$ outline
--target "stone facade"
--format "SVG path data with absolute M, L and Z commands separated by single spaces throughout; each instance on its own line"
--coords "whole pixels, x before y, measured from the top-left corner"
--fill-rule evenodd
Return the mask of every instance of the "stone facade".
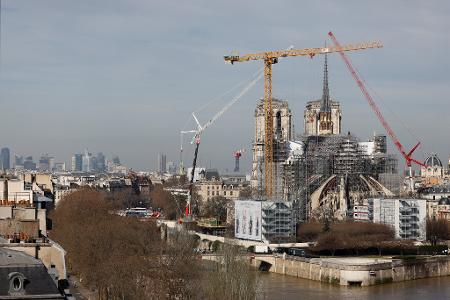
M 198 195 L 201 197 L 202 201 L 208 201 L 212 198 L 217 196 L 221 196 L 226 198 L 229 200 L 234 200 L 239 199 L 242 191 L 248 186 L 248 182 L 234 183 L 222 180 L 218 180 L 214 179 L 216 180 L 202 181 L 198 182 L 194 185 L 196 186 Z
M 273 120 L 274 138 L 273 165 L 275 174 L 279 164 L 286 159 L 283 152 L 285 143 L 286 142 L 292 139 L 292 115 L 288 105 L 289 102 L 273 98 L 272 102 Z M 265 134 L 265 125 L 264 100 L 261 98 L 255 110 L 255 134 L 252 151 L 253 151 L 252 164 L 251 186 L 254 188 L 263 190 L 264 184 L 262 179 L 264 178 L 264 156 Z M 273 187 L 274 194 L 276 196 L 282 185 L 277 182 L 278 175 L 274 174 L 273 179 L 274 180 Z
M 341 134 L 341 122 L 342 116 L 340 107 L 340 103 L 336 101 L 331 101 L 331 114 L 326 114 L 322 113 L 322 117 L 320 111 L 322 103 L 322 100 L 317 100 L 313 101 L 309 101 L 306 106 L 304 113 L 304 135 L 317 135 L 332 134 L 337 135 Z M 331 128 L 322 126 L 322 130 L 320 126 L 321 122 L 326 124 L 325 119 L 329 119 L 327 118 L 331 118 Z

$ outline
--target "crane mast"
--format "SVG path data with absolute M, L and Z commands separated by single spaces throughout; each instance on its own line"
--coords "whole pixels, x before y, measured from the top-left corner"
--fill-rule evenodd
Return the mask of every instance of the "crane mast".
M 276 51 L 271 51 L 245 55 L 241 56 L 237 55 L 224 56 L 225 62 L 232 64 L 236 62 L 243 62 L 253 60 L 264 60 L 264 107 L 265 129 L 264 158 L 265 176 L 264 180 L 266 197 L 271 199 L 273 195 L 273 170 L 272 166 L 273 162 L 273 122 L 272 99 L 272 65 L 278 62 L 279 58 L 285 57 L 306 56 L 313 57 L 318 54 L 322 54 L 346 51 L 354 51 L 372 48 L 379 48 L 383 46 L 378 42 L 372 42 L 370 43 L 362 43 L 354 45 L 351 44 L 337 47 L 327 47 L 296 49 L 291 49 Z
M 239 163 L 241 156 L 245 153 L 245 149 L 241 149 L 234 152 L 235 161 L 235 165 L 234 172 L 239 172 L 240 170 Z
M 180 131 L 180 158 L 179 173 L 180 175 L 184 175 L 185 174 L 184 171 L 183 154 L 183 135 L 189 133 L 195 133 L 198 131 L 194 130 L 190 130 L 184 131 Z

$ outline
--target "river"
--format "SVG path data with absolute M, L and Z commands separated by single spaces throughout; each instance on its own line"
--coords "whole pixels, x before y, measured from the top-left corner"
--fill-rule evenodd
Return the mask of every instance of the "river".
M 425 300 L 429 299 L 436 300 L 450 300 L 450 277 L 437 277 L 397 283 L 393 283 L 367 287 L 349 287 L 332 285 L 294 277 L 265 272 L 260 275 L 261 293 L 259 299 L 284 299 L 288 300 L 293 299 L 311 299 L 315 300 L 332 299 L 344 299 L 348 300 L 357 299 L 371 299 L 394 300 L 400 300 L 404 299 L 411 300 Z

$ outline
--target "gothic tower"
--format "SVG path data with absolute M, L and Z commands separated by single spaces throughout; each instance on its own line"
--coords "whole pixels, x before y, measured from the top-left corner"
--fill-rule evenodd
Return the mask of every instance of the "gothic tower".
M 322 98 L 318 100 L 308 102 L 304 114 L 304 135 L 339 135 L 341 132 L 341 111 L 339 102 L 331 100 L 328 83 L 328 66 L 327 55 L 325 54 L 324 72 L 323 79 L 323 87 Z

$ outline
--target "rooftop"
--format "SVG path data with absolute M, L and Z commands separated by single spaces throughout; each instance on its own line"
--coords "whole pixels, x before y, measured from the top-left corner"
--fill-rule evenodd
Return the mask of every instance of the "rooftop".
M 22 252 L 17 251 L 4 248 L 0 248 L 0 268 L 9 268 L 13 266 L 41 266 L 42 262 L 39 260 Z

